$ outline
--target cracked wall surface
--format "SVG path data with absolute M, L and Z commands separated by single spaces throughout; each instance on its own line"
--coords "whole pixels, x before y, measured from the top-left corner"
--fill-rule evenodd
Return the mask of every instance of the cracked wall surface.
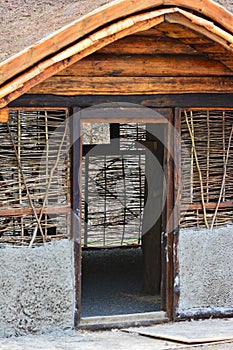
M 211 231 L 204 229 L 197 230 L 191 229 L 182 229 L 179 238 L 178 253 L 180 268 L 180 296 L 178 312 L 182 312 L 186 310 L 198 308 L 200 309 L 209 308 L 233 308 L 233 253 L 233 225 L 228 225 L 223 227 L 214 229 Z
M 34 248 L 20 247 L 18 248 L 8 247 L 0 249 L 0 264 L 1 268 L 0 281 L 0 337 L 16 335 L 23 335 L 29 333 L 41 333 L 70 328 L 73 326 L 74 310 L 74 277 L 72 251 L 72 245 L 70 241 L 66 240 L 62 240 L 57 242 L 48 243 L 44 246 Z

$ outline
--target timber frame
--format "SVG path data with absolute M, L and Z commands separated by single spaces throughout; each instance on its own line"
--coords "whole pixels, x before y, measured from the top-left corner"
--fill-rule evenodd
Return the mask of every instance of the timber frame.
M 180 119 L 179 117 L 180 109 L 185 108 L 233 108 L 233 94 L 186 94 L 184 95 L 133 95 L 115 96 L 111 95 L 99 96 L 98 95 L 76 96 L 25 95 L 12 102 L 8 108 L 58 108 L 62 106 L 70 109 L 70 113 L 78 113 L 79 109 L 104 103 L 119 102 L 127 102 L 154 108 L 173 108 L 173 118 L 172 123 L 178 132 L 180 132 Z M 167 237 L 163 242 L 164 248 L 169 247 L 168 253 L 169 259 L 162 253 L 163 264 L 162 279 L 162 307 L 167 311 L 167 315 L 170 320 L 185 318 L 184 315 L 177 315 L 176 311 L 179 300 L 179 286 L 174 285 L 174 282 L 179 273 L 179 263 L 177 259 L 177 252 L 179 232 L 179 205 L 176 201 L 179 197 L 179 182 L 178 175 L 179 169 L 175 169 L 171 160 L 167 159 L 167 166 L 169 166 L 170 180 L 174 182 L 174 188 L 170 181 L 170 188 L 169 205 L 171 209 L 176 202 L 176 210 L 170 223 L 171 226 L 175 227 L 175 231 L 171 229 Z M 80 265 L 81 267 L 80 223 L 73 214 L 72 223 L 72 232 L 76 234 L 73 238 L 74 244 L 76 293 L 75 328 L 80 327 L 80 302 L 81 298 L 80 289 L 81 274 Z M 80 190 L 79 186 L 75 180 L 78 177 L 79 169 L 73 167 L 71 172 L 72 190 L 73 193 L 71 206 L 75 213 L 80 208 Z M 79 140 L 77 140 L 72 147 L 72 164 L 80 164 L 82 153 Z M 179 163 L 179 156 L 180 145 L 170 135 L 176 149 L 175 156 L 175 164 Z M 71 136 L 75 141 L 80 130 L 78 123 L 73 126 L 73 132 Z M 212 315 L 200 311 L 198 315 L 205 318 Z M 221 317 L 226 316 L 218 312 L 217 314 L 211 316 Z M 171 213 L 167 213 L 168 220 Z M 75 106 L 79 106 L 79 108 L 71 108 Z
M 75 112 L 75 108 L 82 108 L 100 103 L 119 102 L 127 102 L 140 104 L 147 107 L 162 108 L 172 108 L 173 112 L 172 124 L 179 133 L 179 108 L 200 107 L 233 108 L 233 14 L 210 0 L 197 0 L 193 1 L 185 0 L 117 0 L 85 16 L 0 64 L 0 82 L 2 86 L 0 90 L 0 121 L 7 122 L 9 108 L 27 108 L 31 109 L 40 108 L 70 108 L 71 113 Z M 214 58 L 220 65 L 216 64 L 217 73 L 213 70 L 209 77 L 206 72 L 206 65 L 202 76 L 196 76 L 172 76 L 132 77 L 116 77 L 109 75 L 86 78 L 82 76 L 70 76 L 69 85 L 74 85 L 74 89 L 68 89 L 63 83 L 67 77 L 60 78 L 59 74 L 80 61 L 113 43 L 130 35 L 134 35 L 155 28 L 163 23 L 171 25 L 180 25 L 208 39 L 223 48 L 224 52 L 219 54 L 218 59 Z M 174 284 L 179 269 L 176 252 L 178 243 L 178 221 L 179 213 L 175 211 L 172 226 L 175 227 L 175 232 L 170 228 L 166 243 L 168 258 L 165 270 L 166 310 L 169 319 L 176 319 L 176 309 L 179 297 L 179 287 Z M 80 295 L 81 261 L 79 236 L 73 236 L 74 246 L 76 293 L 76 300 L 75 327 L 79 326 Z M 178 169 L 175 169 L 172 160 L 167 159 L 171 181 L 168 201 L 171 209 L 179 196 L 179 190 Z M 75 213 L 80 206 L 80 194 L 76 181 L 78 169 L 74 169 L 71 175 L 72 187 L 72 207 Z M 72 158 L 73 164 L 80 164 L 82 152 L 79 142 L 75 142 L 72 149 Z M 170 139 L 176 151 L 175 156 L 178 161 L 180 146 L 170 134 Z M 79 232 L 79 222 L 74 214 L 72 222 L 72 232 Z M 78 125 L 74 125 L 75 129 L 72 136 L 76 138 L 80 130 Z M 187 89 L 183 91 L 183 83 Z M 229 65 L 224 63 L 229 59 Z

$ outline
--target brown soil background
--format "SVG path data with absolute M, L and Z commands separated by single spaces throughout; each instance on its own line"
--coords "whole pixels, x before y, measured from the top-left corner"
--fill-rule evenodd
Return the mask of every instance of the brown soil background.
M 0 51 L 0 61 L 3 61 L 12 55 L 37 42 L 37 41 L 68 24 L 85 14 L 107 3 L 111 2 L 111 0 L 50 0 L 0 0 L 0 34 L 1 38 Z

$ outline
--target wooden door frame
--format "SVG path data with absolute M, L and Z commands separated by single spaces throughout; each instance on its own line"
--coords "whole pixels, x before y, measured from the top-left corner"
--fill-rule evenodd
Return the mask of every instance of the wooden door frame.
M 81 315 L 81 257 L 82 253 L 81 244 L 81 213 L 82 209 L 81 192 L 81 175 L 82 155 L 81 124 L 83 122 L 89 122 L 88 120 L 79 115 L 80 109 L 78 108 L 74 108 L 73 113 L 77 118 L 71 118 L 71 135 L 72 145 L 71 152 L 72 156 L 71 167 L 71 186 L 72 188 L 71 193 L 72 221 L 72 237 L 74 244 L 75 293 L 75 308 L 74 323 L 76 330 L 79 326 Z M 163 247 L 162 272 L 161 282 L 162 286 L 161 295 L 165 296 L 164 306 L 167 316 L 171 321 L 175 316 L 174 295 L 174 283 L 176 272 L 174 271 L 178 268 L 178 264 L 175 268 L 174 250 L 177 250 L 178 239 L 174 239 L 174 230 L 172 225 L 174 225 L 174 217 L 170 222 L 170 226 L 166 228 L 166 243 Z M 166 203 L 166 221 L 170 218 L 174 205 L 174 200 L 176 197 L 178 189 L 174 188 L 174 180 L 177 176 L 177 170 L 174 166 L 174 162 L 172 158 L 172 154 L 168 152 L 166 164 L 167 169 L 168 193 L 170 193 Z M 170 109 L 171 113 L 167 123 L 168 127 L 169 149 L 174 146 L 174 137 L 173 130 L 177 112 L 175 109 Z M 129 122 L 129 118 L 105 119 L 92 118 L 90 122 L 112 122 Z M 146 119 L 134 120 L 134 122 L 149 122 L 153 123 L 153 119 L 144 118 Z M 175 127 L 179 127 L 177 123 Z

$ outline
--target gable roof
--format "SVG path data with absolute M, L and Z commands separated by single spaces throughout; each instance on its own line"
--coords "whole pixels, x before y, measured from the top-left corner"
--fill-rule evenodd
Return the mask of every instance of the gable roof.
M 101 6 L 112 2 L 112 0 L 59 0 L 53 1 L 43 0 L 37 1 L 39 0 L 0 0 L 0 31 L 1 35 L 0 56 L 0 62 L 19 52 L 54 32 L 84 15 Z M 215 1 L 229 11 L 233 12 L 233 0 L 217 0 Z
M 48 36 L 36 44 L 26 49 L 0 64 L 1 74 L 1 83 L 7 82 L 1 89 L 0 96 L 1 100 L 0 107 L 4 107 L 11 101 L 26 92 L 33 86 L 44 80 L 50 76 L 74 63 L 104 46 L 120 38 L 140 30 L 146 30 L 172 16 L 172 22 L 180 19 L 175 19 L 174 15 L 178 16 L 187 26 L 191 27 L 195 26 L 196 30 L 204 33 L 227 48 L 229 51 L 233 52 L 233 38 L 232 34 L 233 22 L 233 14 L 227 11 L 222 7 L 210 0 L 173 0 L 117 0 L 98 9 L 75 21 L 58 31 Z M 172 4 L 179 7 L 172 7 Z

